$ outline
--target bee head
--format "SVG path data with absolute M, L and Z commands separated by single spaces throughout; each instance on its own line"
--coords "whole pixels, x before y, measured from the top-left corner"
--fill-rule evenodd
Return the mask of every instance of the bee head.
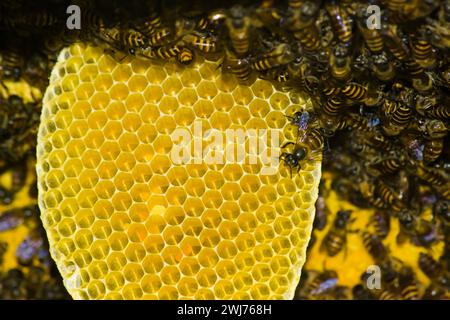
M 345 227 L 345 226 L 349 220 L 351 215 L 351 211 L 345 210 L 339 210 L 337 213 L 337 217 L 335 226 L 339 228 L 341 228 Z

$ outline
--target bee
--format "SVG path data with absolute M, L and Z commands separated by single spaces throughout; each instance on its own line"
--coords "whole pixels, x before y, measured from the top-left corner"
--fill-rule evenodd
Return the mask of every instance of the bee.
M 394 25 L 390 25 L 386 28 L 382 29 L 382 34 L 385 45 L 391 54 L 399 61 L 404 62 L 409 59 L 409 52 L 408 48 L 402 40 L 397 33 L 397 29 Z
M 206 17 L 201 17 L 196 21 L 194 29 L 198 31 L 202 32 L 206 31 L 211 27 L 209 19 Z
M 448 26 L 448 22 L 443 24 L 437 21 L 432 19 L 428 19 L 426 27 L 426 33 L 432 45 L 440 49 L 444 50 L 448 50 L 450 47 L 450 32 Z
M 321 38 L 317 27 L 315 21 L 319 8 L 315 2 L 307 1 L 297 9 L 292 7 L 288 9 L 289 17 L 287 20 L 288 27 L 287 28 L 292 34 L 295 40 L 296 40 L 300 43 L 303 50 L 308 53 L 313 53 L 318 52 L 321 48 Z
M 398 213 L 398 216 L 400 224 L 400 232 L 397 236 L 397 241 L 400 245 L 405 242 L 406 235 L 409 237 L 414 245 L 428 247 L 434 243 L 440 240 L 440 236 L 438 232 L 437 228 L 435 224 L 431 222 L 418 217 L 413 213 L 409 210 L 406 209 Z
M 393 174 L 397 172 L 402 168 L 404 167 L 406 161 L 403 156 L 392 156 L 394 157 L 377 158 L 373 159 L 369 165 L 371 168 L 377 171 L 382 174 L 388 175 Z
M 282 24 L 284 23 L 284 17 L 278 8 L 274 7 L 273 8 L 273 3 L 271 3 L 271 1 L 262 1 L 260 5 L 256 10 L 256 14 L 258 19 L 261 23 L 262 25 L 267 26 L 271 26 L 278 27 Z M 264 3 L 269 2 L 269 4 Z
M 426 166 L 422 161 L 417 161 L 415 166 L 413 165 L 410 169 L 418 178 L 428 183 L 433 186 L 440 186 L 445 185 L 449 181 L 449 177 L 444 171 L 439 169 Z
M 303 289 L 302 296 L 304 298 L 319 298 L 324 294 L 328 292 L 337 286 L 338 280 L 338 274 L 333 270 L 326 270 L 322 272 L 318 272 L 311 280 L 309 280 Z
M 383 53 L 376 55 L 375 54 L 372 58 L 373 62 L 372 67 L 374 73 L 377 78 L 382 81 L 389 81 L 393 79 L 395 75 L 395 69 L 392 62 L 387 57 L 383 51 Z
M 309 67 L 307 62 L 302 57 L 298 57 L 294 59 L 294 60 L 287 64 L 287 68 L 286 69 L 289 75 L 290 80 L 294 83 L 303 91 L 309 93 L 314 91 L 314 89 L 319 82 L 318 78 L 313 75 Z
M 149 44 L 152 46 L 160 46 L 166 43 L 171 35 L 172 35 L 172 30 L 171 32 L 170 28 L 165 27 L 161 27 L 161 28 L 156 29 L 153 33 L 149 38 Z
M 287 83 L 290 79 L 290 75 L 286 68 L 280 67 L 278 68 L 268 69 L 264 76 L 264 78 L 272 80 L 280 84 L 282 84 Z
M 386 238 L 390 230 L 390 215 L 383 211 L 376 211 L 371 217 L 369 224 L 373 226 L 374 227 L 375 235 L 376 235 L 381 239 L 382 239 Z
M 348 128 L 348 124 L 346 120 L 344 119 L 335 119 L 335 117 L 331 117 L 324 115 L 320 118 L 321 127 L 322 127 L 323 134 L 326 138 L 330 138 L 334 136 L 338 131 L 342 131 Z
M 307 130 L 309 126 L 313 123 L 315 119 L 315 115 L 307 111 L 297 111 L 291 116 L 286 116 L 290 121 L 291 124 L 297 126 L 299 130 Z
M 322 93 L 327 97 L 332 97 L 336 96 L 341 93 L 342 88 L 340 86 L 338 82 L 335 78 L 331 77 L 325 77 L 327 78 L 322 78 L 322 85 L 323 83 Z
M 442 219 L 442 221 L 446 224 L 450 224 L 450 200 L 446 199 L 447 200 L 440 200 L 435 203 L 433 209 L 433 216 L 438 219 Z
M 449 120 L 450 118 L 450 105 L 446 104 L 441 104 L 436 106 L 426 109 L 426 115 L 433 118 L 441 120 Z
M 337 116 L 342 113 L 342 111 L 345 107 L 344 101 L 340 98 L 336 97 L 337 98 L 331 98 L 327 99 L 323 105 L 321 110 L 326 114 L 330 116 Z
M 139 55 L 146 58 L 154 59 L 159 58 L 164 60 L 168 60 L 170 59 L 179 57 L 181 59 L 180 55 L 181 51 L 182 51 L 180 46 L 176 45 L 169 45 L 167 46 L 163 46 L 152 49 L 151 47 L 147 47 L 143 49 L 138 51 Z
M 320 41 L 321 41 L 321 45 L 323 48 L 327 48 L 333 43 L 334 37 L 333 29 L 331 23 L 330 19 L 326 12 L 326 10 L 320 9 L 318 18 L 316 22 L 316 25 L 319 31 Z
M 38 256 L 39 252 L 43 250 L 44 240 L 37 232 L 33 232 L 25 238 L 18 246 L 16 252 L 16 257 L 18 262 L 22 265 L 27 266 L 31 264 L 34 258 Z
M 401 289 L 400 296 L 405 300 L 417 300 L 420 298 L 419 291 L 415 277 L 413 271 L 409 268 L 405 267 L 404 266 L 400 272 L 398 281 Z
M 156 31 L 162 28 L 162 21 L 160 16 L 154 12 L 152 13 L 151 13 L 149 17 L 148 17 L 142 21 L 137 23 L 136 25 L 136 29 L 138 30 L 148 37 L 150 37 L 154 35 Z
M 448 130 L 447 126 L 443 121 L 436 119 L 427 119 L 424 124 L 425 132 L 424 132 L 428 139 L 440 139 L 444 138 L 447 134 Z M 423 132 L 423 128 L 421 131 Z
M 337 213 L 332 226 L 324 238 L 321 245 L 321 251 L 326 251 L 329 256 L 332 257 L 338 254 L 346 245 L 347 240 L 348 224 L 353 221 L 349 218 L 351 218 L 351 211 L 345 210 L 341 210 L 337 212 Z
M 368 289 L 364 286 L 361 284 L 356 284 L 352 289 L 352 291 L 353 299 L 358 300 L 371 300 L 373 299 L 372 295 Z
M 325 4 L 325 8 L 330 16 L 333 27 L 336 33 L 338 38 L 342 43 L 349 44 L 353 37 L 353 33 L 352 29 L 353 27 L 353 23 L 352 19 L 347 12 L 344 7 L 338 5 L 335 1 L 331 0 Z
M 321 194 L 323 194 L 322 190 L 324 189 L 320 188 L 321 191 L 316 202 L 315 206 L 316 210 L 316 214 L 314 220 L 314 229 L 320 230 L 324 229 L 327 223 L 328 217 L 331 214 L 329 209 L 327 205 L 326 204 L 325 197 Z
M 356 83 L 349 83 L 343 87 L 341 92 L 348 98 L 354 100 L 360 100 L 358 101 L 364 100 L 367 94 L 367 89 L 366 87 Z
M 196 49 L 201 51 L 202 52 L 207 54 L 216 52 L 218 48 L 217 47 L 217 42 L 215 38 L 208 36 L 200 36 L 192 34 L 187 34 L 183 39 L 185 42 L 189 44 Z
M 33 217 L 37 217 L 39 212 L 37 206 L 28 206 L 26 207 L 16 208 L 5 211 L 0 215 L 0 232 L 7 231 L 15 228 L 22 224 L 26 221 Z
M 443 274 L 443 267 L 440 262 L 436 261 L 433 257 L 423 252 L 421 252 L 419 256 L 418 263 L 418 265 L 420 269 L 427 277 L 431 279 L 435 279 L 439 277 Z
M 395 191 L 380 180 L 378 180 L 377 185 L 375 191 L 383 202 L 385 206 L 386 207 L 390 208 L 394 211 L 397 212 L 402 210 L 405 206 L 399 193 Z
M 27 27 L 42 28 L 51 27 L 57 25 L 60 21 L 59 17 L 49 12 L 44 11 L 36 12 L 23 12 L 19 19 L 14 20 L 17 27 Z
M 250 34 L 251 22 L 249 17 L 244 14 L 244 9 L 240 6 L 233 6 L 229 11 L 229 15 L 226 20 L 226 24 L 228 29 L 232 48 L 238 57 L 243 57 L 248 53 L 250 45 Z
M 122 40 L 124 44 L 128 47 L 144 47 L 148 45 L 148 42 L 146 37 L 141 33 L 135 30 L 129 29 L 124 32 L 122 36 Z
M 149 44 L 148 40 L 143 34 L 138 31 L 132 29 L 128 29 L 124 30 L 117 27 L 111 28 L 105 28 L 101 33 L 101 38 L 103 39 L 113 47 L 119 50 L 123 51 L 128 50 L 130 54 L 135 54 L 137 49 L 147 47 Z
M 411 38 L 411 44 L 410 44 L 412 55 L 415 60 L 421 67 L 425 68 L 429 68 L 433 66 L 436 62 L 436 58 L 431 44 L 428 40 L 423 34 L 422 32 L 416 35 Z
M 416 105 L 415 103 L 416 110 L 420 115 L 425 116 L 428 111 L 438 105 L 439 101 L 436 95 L 427 95 L 425 96 L 418 94 L 416 98 Z
M 252 75 L 252 70 L 249 63 L 248 59 L 244 58 L 239 58 L 233 53 L 227 50 L 226 56 L 224 64 L 224 69 L 229 71 L 237 77 L 239 83 L 244 84 L 249 84 L 253 78 Z
M 369 29 L 367 26 L 367 20 L 369 16 L 365 6 L 361 6 L 361 10 L 358 11 L 357 27 L 361 32 L 365 43 L 370 52 L 375 55 L 379 54 L 383 52 L 384 46 L 383 39 L 378 29 Z
M 380 237 L 374 234 L 364 231 L 362 234 L 362 238 L 364 246 L 368 252 L 376 262 L 380 262 L 385 260 L 388 255 L 388 250 L 384 245 L 381 240 Z
M 374 127 L 376 123 L 373 118 L 369 115 L 363 116 L 359 114 L 355 113 L 350 113 L 344 116 L 344 118 L 348 126 L 349 127 L 355 130 L 366 133 L 372 132 Z
M 188 65 L 193 62 L 194 56 L 193 51 L 188 48 L 184 47 L 180 50 L 180 51 L 177 57 L 178 62 L 184 65 Z
M 382 209 L 382 210 L 386 209 L 385 207 L 385 203 L 376 192 L 377 191 L 375 185 L 372 184 L 367 181 L 363 180 L 358 185 L 359 191 L 363 197 L 369 204 L 378 209 Z
M 351 57 L 349 53 L 349 48 L 340 42 L 334 49 L 330 57 L 331 75 L 338 80 L 347 80 L 350 76 L 352 70 L 351 65 Z
M 389 99 L 385 99 L 382 107 L 382 111 L 384 116 L 387 120 L 387 124 L 383 126 L 385 133 L 389 135 L 397 135 L 407 127 L 409 123 L 413 113 L 413 111 L 411 107 L 401 102 L 394 101 Z
M 47 56 L 40 53 L 36 53 L 31 56 L 27 61 L 25 66 L 23 70 L 23 78 L 30 84 L 37 87 L 43 91 L 44 91 L 48 84 L 48 75 L 53 66 L 56 61 L 56 57 L 54 60 L 52 56 Z
M 444 147 L 444 139 L 440 138 L 442 139 L 434 139 L 426 141 L 424 145 L 423 156 L 423 161 L 428 164 L 433 162 L 437 160 L 440 156 Z
M 431 283 L 426 289 L 423 295 L 422 299 L 427 300 L 448 300 L 449 298 L 448 291 L 444 288 L 443 287 L 433 283 Z
M 292 169 L 297 168 L 298 173 L 301 169 L 301 165 L 303 161 L 317 160 L 321 158 L 324 143 L 324 139 L 320 130 L 316 128 L 312 128 L 305 130 L 301 135 L 299 132 L 299 138 L 296 143 L 292 142 L 288 142 L 281 147 L 285 148 L 290 145 L 294 145 L 292 152 L 283 152 L 280 156 L 280 160 L 283 160 L 286 165 L 290 168 L 291 176 L 292 174 Z
M 21 53 L 14 47 L 9 50 L 0 53 L 0 79 L 6 79 L 4 80 L 10 79 L 14 81 L 19 81 L 22 76 L 22 71 L 24 67 L 25 63 Z
M 289 63 L 293 60 L 293 56 L 289 44 L 280 44 L 273 49 L 269 52 L 262 55 L 253 60 L 251 64 L 252 68 L 258 71 L 263 71 L 277 67 L 281 65 Z

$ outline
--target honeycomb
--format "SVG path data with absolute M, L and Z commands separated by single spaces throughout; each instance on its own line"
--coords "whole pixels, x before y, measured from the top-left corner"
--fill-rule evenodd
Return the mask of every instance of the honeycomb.
M 272 173 L 263 172 L 267 165 L 257 156 L 256 163 L 247 161 L 255 152 L 248 142 L 252 137 L 230 145 L 237 148 L 245 145 L 245 157 L 211 164 L 194 155 L 194 162 L 178 163 L 172 160 L 171 153 L 176 142 L 171 134 L 182 128 L 194 131 L 196 126 L 224 133 L 229 129 L 252 131 L 258 129 L 279 133 L 279 145 L 264 145 L 278 159 L 282 145 L 297 138 L 297 129 L 285 115 L 312 108 L 311 102 L 295 93 L 279 91 L 269 82 L 259 79 L 250 86 L 239 85 L 233 75 L 220 72 L 219 63 L 199 57 L 194 65 L 186 67 L 171 61 L 160 62 L 131 57 L 119 60 L 105 53 L 102 48 L 76 44 L 62 51 L 50 78 L 50 84 L 45 94 L 38 137 L 37 164 L 39 203 L 52 254 L 63 277 L 66 288 L 74 299 L 292 299 L 299 280 L 311 231 L 321 171 L 320 160 L 306 162 L 298 173 L 292 171 L 281 161 Z M 201 155 L 222 155 L 230 146 L 228 142 L 226 148 L 213 148 L 201 143 Z

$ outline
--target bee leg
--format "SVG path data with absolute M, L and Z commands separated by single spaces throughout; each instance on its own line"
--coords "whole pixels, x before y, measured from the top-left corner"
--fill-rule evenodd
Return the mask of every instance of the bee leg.
M 295 145 L 295 143 L 290 141 L 281 146 L 281 148 L 284 148 L 288 146 L 289 145 Z

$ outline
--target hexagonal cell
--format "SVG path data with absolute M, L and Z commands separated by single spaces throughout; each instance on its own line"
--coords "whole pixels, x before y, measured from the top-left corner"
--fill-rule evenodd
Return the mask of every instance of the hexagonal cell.
M 170 77 L 166 79 L 165 79 L 162 84 L 163 92 L 167 95 L 177 95 L 180 90 L 182 86 L 182 84 L 180 80 L 178 78 L 174 77 Z
M 192 109 L 193 108 L 189 108 L 183 107 L 177 110 L 174 117 L 176 122 L 179 126 L 188 126 L 192 124 L 195 119 L 195 115 Z
M 117 100 L 121 101 L 125 100 L 129 93 L 128 87 L 123 83 L 117 82 L 110 88 L 109 93 L 111 98 Z
M 195 113 L 198 118 L 205 118 L 207 119 L 213 114 L 214 110 L 214 105 L 211 101 L 203 99 L 199 99 L 194 105 L 194 109 Z
M 118 64 L 114 69 L 112 73 L 112 76 L 115 82 L 127 82 L 131 76 L 132 72 L 131 68 L 129 65 L 125 64 Z
M 181 278 L 177 286 L 178 291 L 179 291 L 182 296 L 192 296 L 197 292 L 198 286 L 197 281 L 193 278 Z
M 112 198 L 112 203 L 116 210 L 121 211 L 127 211 L 129 207 L 130 207 L 133 200 L 130 194 L 126 192 L 116 192 Z
M 187 215 L 192 216 L 201 216 L 205 208 L 200 198 L 188 198 L 184 204 L 183 207 Z
M 225 112 L 221 112 L 215 111 L 212 115 L 210 119 L 211 126 L 214 128 L 222 131 L 230 127 L 231 123 L 231 120 L 229 114 Z
M 105 140 L 104 133 L 100 130 L 90 130 L 86 135 L 84 140 L 86 141 L 86 147 L 92 149 L 97 150 L 101 147 Z
M 155 103 L 159 102 L 163 95 L 163 92 L 161 87 L 159 86 L 150 85 L 146 87 L 146 88 L 143 95 L 145 99 L 148 103 Z
M 111 75 L 109 74 L 99 74 L 96 78 L 94 82 L 95 89 L 98 91 L 106 91 L 112 86 L 113 80 Z
M 278 129 L 279 128 L 283 128 L 286 123 L 287 123 L 287 119 L 284 114 L 280 111 L 271 111 L 266 117 L 267 123 L 270 128 Z
M 86 82 L 92 82 L 96 77 L 98 73 L 98 69 L 97 66 L 92 64 L 93 65 L 83 65 L 80 71 L 79 72 L 79 77 L 81 81 Z
M 159 66 L 154 65 L 149 68 L 146 74 L 146 76 L 149 82 L 155 84 L 160 84 L 167 76 L 167 74 L 163 68 Z
M 188 68 L 190 69 L 185 69 L 181 75 L 181 79 L 182 83 L 185 87 L 195 87 L 201 81 L 201 77 L 199 71 L 193 68 Z
M 178 99 L 181 105 L 190 106 L 194 105 L 194 104 L 198 99 L 197 90 L 193 88 L 182 88 L 178 95 Z
M 145 76 L 141 75 L 134 75 L 129 79 L 128 84 L 129 88 L 131 92 L 143 92 L 147 86 L 147 80 Z M 141 95 L 140 95 L 141 97 L 143 96 Z
M 183 238 L 183 232 L 180 226 L 167 226 L 166 227 L 163 232 L 163 237 L 165 240 L 166 244 L 171 245 L 178 245 Z
M 102 55 L 99 59 L 97 63 L 99 71 L 106 74 L 110 74 L 117 64 L 117 63 L 111 56 L 107 55 Z M 73 62 L 71 61 L 70 65 L 73 65 Z M 70 58 L 72 59 L 76 58 L 75 56 L 74 58 Z
M 240 209 L 238 205 L 235 201 L 224 201 L 221 206 L 220 209 L 220 211 L 225 219 L 227 219 L 232 220 L 237 218 L 240 214 Z
M 128 96 L 125 101 L 125 104 L 128 112 L 134 112 L 139 113 L 142 108 L 146 102 L 143 96 L 139 93 L 133 93 L 129 95 Z M 140 118 L 138 122 L 139 123 L 141 122 Z M 139 119 L 134 120 L 136 121 Z

